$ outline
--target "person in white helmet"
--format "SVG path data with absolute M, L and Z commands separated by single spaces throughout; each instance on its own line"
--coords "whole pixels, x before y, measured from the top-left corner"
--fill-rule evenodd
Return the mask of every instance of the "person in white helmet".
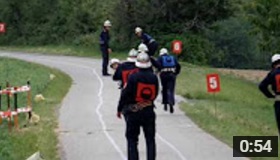
M 102 72 L 103 76 L 110 76 L 110 74 L 108 72 L 109 56 L 109 55 L 112 51 L 109 45 L 110 38 L 109 33 L 109 31 L 111 27 L 112 26 L 110 21 L 108 20 L 107 19 L 104 23 L 102 33 L 101 31 L 100 38 L 100 47 L 102 54 Z
M 142 43 L 146 45 L 148 49 L 148 52 L 147 52 L 149 56 L 154 56 L 158 48 L 158 45 L 154 38 L 153 38 L 149 35 L 147 33 L 143 33 L 143 32 L 142 28 L 138 27 L 135 28 L 135 33 L 142 41 Z
M 119 59 L 113 58 L 110 60 L 110 68 L 113 68 L 111 69 L 116 70 L 120 64 L 121 64 Z
M 149 51 L 147 46 L 143 43 L 140 43 L 138 47 L 138 51 L 139 53 L 142 52 L 148 53 L 148 51 Z
M 121 103 L 120 108 L 118 108 L 117 116 L 121 119 L 121 114 L 123 113 L 126 123 L 126 134 L 128 150 L 128 160 L 139 160 L 138 145 L 138 138 L 140 133 L 140 129 L 142 126 L 144 133 L 146 142 L 147 152 L 147 160 L 156 160 L 156 149 L 155 132 L 156 134 L 155 124 L 156 116 L 154 110 L 155 107 L 154 102 L 158 94 L 159 83 L 156 75 L 148 69 L 152 66 L 149 56 L 146 53 L 142 52 L 137 56 L 136 66 L 139 68 L 139 71 L 129 76 L 128 80 L 127 85 L 122 92 L 121 99 Z
M 261 82 L 259 85 L 259 88 L 262 93 L 268 98 L 275 99 L 274 107 L 276 120 L 279 134 L 280 132 L 280 54 L 276 54 L 272 56 L 271 61 L 272 65 L 272 69 L 268 74 Z M 272 92 L 270 91 L 269 86 L 271 86 Z
M 160 77 L 162 88 L 162 104 L 164 105 L 164 109 L 166 112 L 169 104 L 169 108 L 171 114 L 172 113 L 174 112 L 175 98 L 175 92 L 176 78 L 179 73 L 180 73 L 181 69 L 181 67 L 177 60 L 174 56 L 170 55 L 169 54 L 167 49 L 166 48 L 162 48 L 160 51 L 160 55 L 157 61 L 158 67 L 157 67 L 160 72 Z
M 129 75 L 133 73 L 138 71 L 138 70 L 135 65 L 136 60 L 138 53 L 134 48 L 130 50 L 128 54 L 127 61 L 122 63 L 117 69 L 113 76 L 113 80 L 116 81 L 121 81 L 121 89 L 125 87 L 126 86 Z

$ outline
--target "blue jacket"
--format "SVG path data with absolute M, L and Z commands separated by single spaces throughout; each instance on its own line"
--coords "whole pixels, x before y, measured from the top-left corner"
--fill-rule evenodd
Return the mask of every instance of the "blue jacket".
M 172 69 L 170 70 L 174 69 L 174 72 L 176 75 L 180 73 L 181 71 L 181 66 L 178 62 L 178 61 L 174 56 L 165 54 L 165 55 L 160 56 L 157 61 L 157 65 L 156 66 L 159 71 L 163 71 L 165 69 Z M 167 60 L 171 60 L 170 62 Z
M 147 46 L 149 46 L 149 45 L 151 41 L 155 41 L 151 36 L 146 33 L 143 33 L 141 37 L 143 43 Z

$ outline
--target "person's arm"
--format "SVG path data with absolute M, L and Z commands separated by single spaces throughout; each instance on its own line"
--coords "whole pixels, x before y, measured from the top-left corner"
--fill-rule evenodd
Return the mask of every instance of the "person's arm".
M 129 104 L 129 100 L 133 99 L 134 92 L 133 94 L 134 90 L 135 83 L 134 76 L 129 76 L 127 86 L 122 90 L 120 99 L 117 110 L 117 114 L 118 118 L 121 118 L 121 113 L 123 109 L 124 106 Z
M 116 70 L 113 76 L 113 80 L 116 81 L 121 81 L 122 79 L 122 67 L 123 66 L 119 65 Z
M 271 79 L 272 81 L 271 73 L 269 73 L 265 78 L 259 85 L 259 88 L 262 93 L 268 98 L 274 98 L 275 96 L 269 91 L 268 86 L 271 85 Z

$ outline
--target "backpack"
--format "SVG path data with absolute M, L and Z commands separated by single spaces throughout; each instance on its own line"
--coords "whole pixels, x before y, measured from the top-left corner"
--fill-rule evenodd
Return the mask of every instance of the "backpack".
M 164 55 L 163 57 L 162 55 L 162 64 L 163 68 L 171 68 L 176 66 L 175 59 L 173 56 L 168 55 Z

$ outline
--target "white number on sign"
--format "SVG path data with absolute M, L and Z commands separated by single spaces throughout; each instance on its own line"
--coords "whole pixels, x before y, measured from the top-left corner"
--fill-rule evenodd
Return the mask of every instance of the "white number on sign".
M 209 82 L 210 80 L 210 85 L 211 89 L 216 89 L 218 86 L 216 77 L 210 77 Z
M 177 51 L 181 50 L 180 49 L 180 44 L 179 43 L 175 43 L 174 45 L 174 49 Z
M 266 152 L 271 152 L 272 150 L 271 144 L 271 140 L 266 140 L 268 141 L 264 144 L 263 149 L 264 150 L 268 151 Z

